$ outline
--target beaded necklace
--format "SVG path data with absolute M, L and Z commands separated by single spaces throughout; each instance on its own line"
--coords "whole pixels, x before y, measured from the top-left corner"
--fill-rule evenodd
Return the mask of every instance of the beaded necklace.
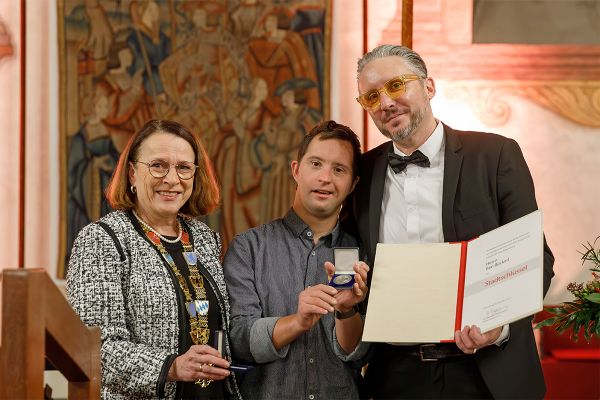
M 135 210 L 132 210 L 133 214 L 136 218 L 143 228 L 145 228 L 149 230 L 159 237 L 162 241 L 172 244 L 176 243 L 180 241 L 182 237 L 182 226 L 179 220 L 180 219 L 177 219 L 178 229 L 179 232 L 177 237 L 174 239 L 169 239 L 163 236 L 151 226 L 144 221 L 136 212 Z
M 180 231 L 180 238 L 183 248 L 183 255 L 188 265 L 189 275 L 189 279 L 194 289 L 196 300 L 193 299 L 187 283 L 179 270 L 172 257 L 165 248 L 161 241 L 161 236 L 157 232 L 144 222 L 140 220 L 142 229 L 150 241 L 154 244 L 170 267 L 174 274 L 185 297 L 185 305 L 189 316 L 190 328 L 190 334 L 192 341 L 195 345 L 204 345 L 208 343 L 210 332 L 208 325 L 208 319 L 209 303 L 204 285 L 204 279 L 197 269 L 197 255 L 190 242 L 189 235 L 187 231 L 178 220 Z M 213 381 L 208 379 L 200 379 L 195 383 L 205 388 Z

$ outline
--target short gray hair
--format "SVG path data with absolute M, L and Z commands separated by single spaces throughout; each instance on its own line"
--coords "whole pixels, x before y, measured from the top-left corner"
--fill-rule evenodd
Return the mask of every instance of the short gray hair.
M 420 55 L 408 47 L 397 45 L 384 44 L 377 47 L 365 54 L 358 60 L 357 67 L 357 78 L 367 64 L 375 59 L 388 57 L 391 56 L 399 56 L 407 63 L 409 68 L 415 73 L 424 77 L 427 77 L 427 68 L 423 60 Z

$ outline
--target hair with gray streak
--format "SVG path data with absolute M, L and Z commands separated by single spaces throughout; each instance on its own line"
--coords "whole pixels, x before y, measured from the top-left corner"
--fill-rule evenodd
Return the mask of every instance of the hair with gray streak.
M 358 60 L 357 67 L 357 78 L 367 64 L 375 59 L 388 57 L 391 56 L 398 56 L 402 58 L 413 72 L 424 77 L 427 77 L 427 68 L 424 61 L 418 53 L 407 47 L 399 45 L 393 45 L 385 44 L 377 47 L 365 54 Z

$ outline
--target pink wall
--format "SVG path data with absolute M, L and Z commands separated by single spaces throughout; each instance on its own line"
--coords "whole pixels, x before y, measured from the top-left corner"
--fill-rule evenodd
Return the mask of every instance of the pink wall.
M 1 184 L 0 197 L 0 230 L 2 234 L 0 241 L 0 269 L 8 267 L 16 267 L 18 263 L 18 217 L 19 209 L 18 205 L 19 177 L 19 137 L 20 111 L 19 107 L 20 89 L 20 9 L 18 1 L 1 1 L 0 6 L 0 22 L 6 31 L 4 38 L 9 40 L 12 48 L 12 54 L 0 58 L 0 121 L 0 133 L 2 137 L 2 146 L 0 146 L 0 180 Z
M 48 268 L 52 274 L 55 263 L 58 245 L 56 228 L 58 224 L 58 170 L 57 137 L 58 84 L 55 78 L 57 69 L 56 38 L 56 3 L 27 0 L 26 35 L 26 84 L 25 133 L 26 137 L 25 174 L 25 266 Z M 18 194 L 19 188 L 19 160 L 20 78 L 20 1 L 1 1 L 0 6 L 0 17 L 5 23 L 11 35 L 15 48 L 14 55 L 0 60 L 0 86 L 2 90 L 0 97 L 0 125 L 4 142 L 0 149 L 0 172 L 3 189 L 0 193 L 0 220 L 2 224 L 2 237 L 0 241 L 0 268 L 13 268 L 18 266 L 18 243 L 17 236 L 19 220 Z
M 58 107 L 57 56 L 56 52 L 57 40 L 55 20 L 56 6 L 53 1 L 27 0 L 27 34 L 26 89 L 27 93 L 26 118 L 26 159 L 27 169 L 25 191 L 25 266 L 31 268 L 40 267 L 54 269 L 58 242 L 55 227 L 58 223 Z

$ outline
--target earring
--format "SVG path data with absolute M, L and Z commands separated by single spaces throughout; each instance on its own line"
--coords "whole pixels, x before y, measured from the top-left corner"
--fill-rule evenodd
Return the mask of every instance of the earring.
M 135 195 L 137 191 L 135 186 L 131 185 L 130 188 L 131 193 Z

